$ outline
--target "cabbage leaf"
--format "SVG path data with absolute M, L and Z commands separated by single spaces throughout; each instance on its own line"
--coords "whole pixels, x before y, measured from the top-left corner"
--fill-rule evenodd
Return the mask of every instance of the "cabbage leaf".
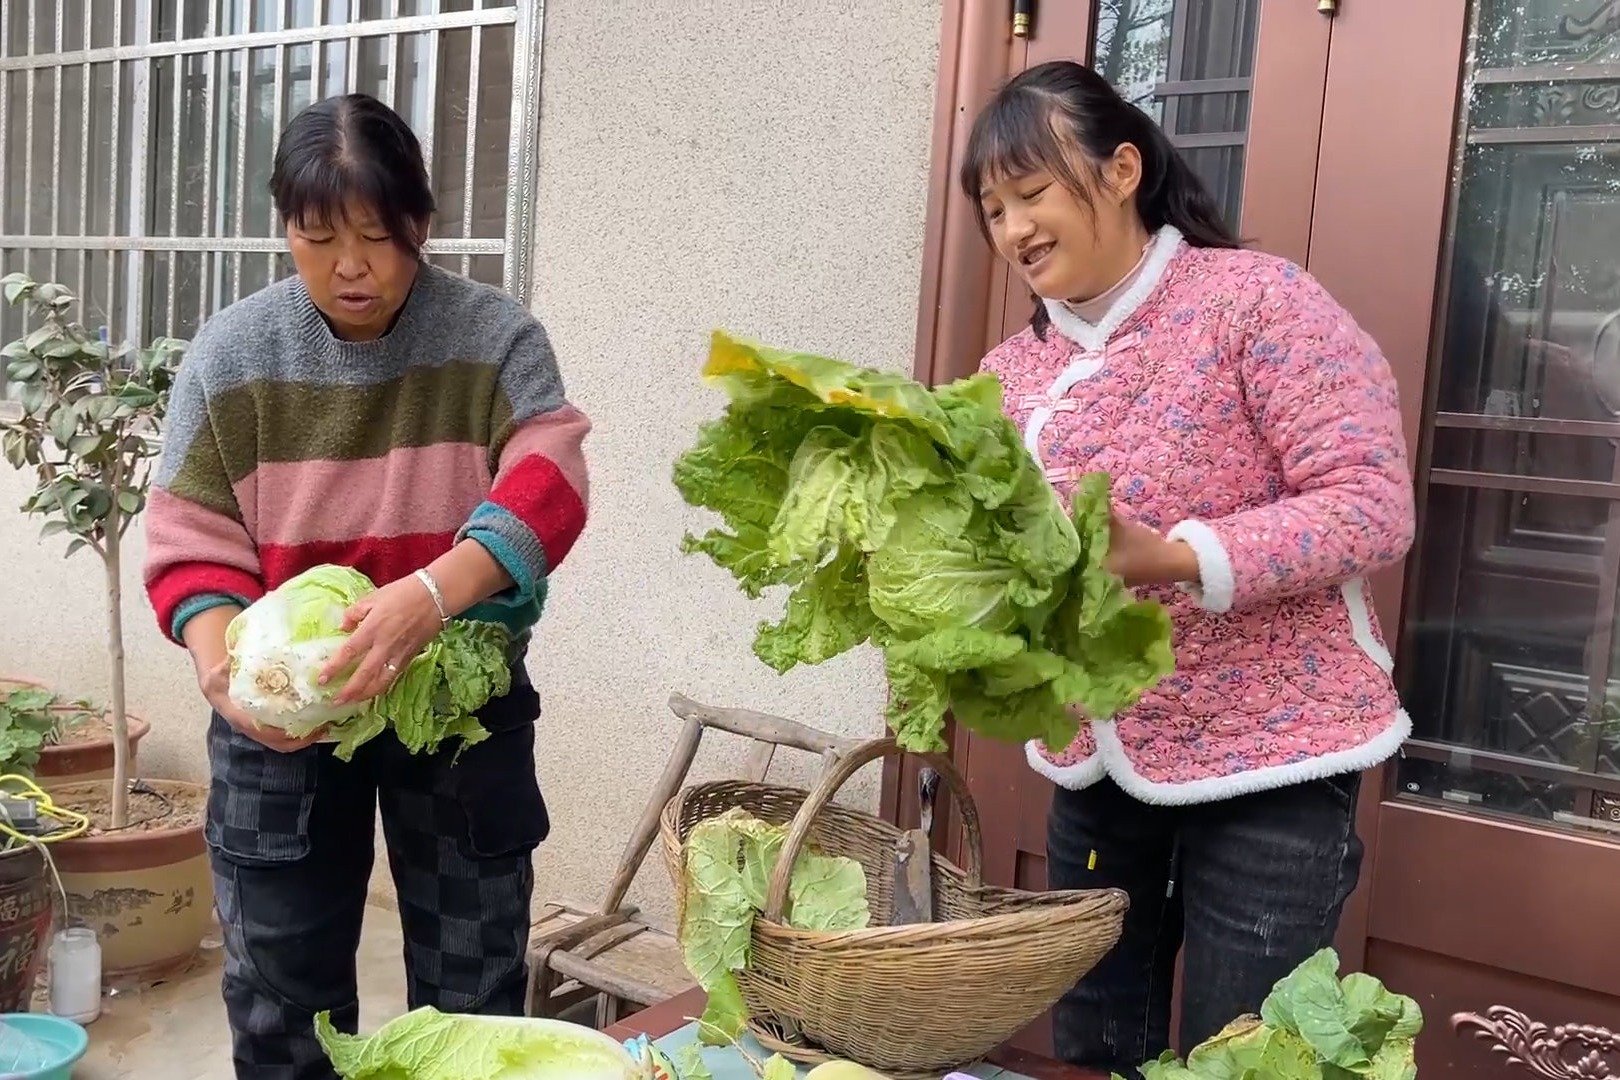
M 1338 978 L 1339 956 L 1330 948 L 1319 951 L 1278 983 L 1262 1005 L 1261 1015 L 1238 1018 L 1212 1038 L 1194 1048 L 1183 1063 L 1170 1052 L 1140 1068 L 1147 1080 L 1415 1080 L 1415 1040 L 1422 1027 L 1421 1011 L 1414 999 L 1388 991 L 1378 979 L 1360 972 Z
M 678 936 L 686 966 L 710 997 L 700 1025 L 700 1038 L 709 1045 L 720 1045 L 739 1037 L 748 1015 L 735 974 L 748 966 L 754 917 L 764 910 L 770 877 L 778 861 L 787 830 L 735 808 L 695 824 L 684 846 L 685 875 Z M 789 878 L 789 904 L 784 916 L 788 924 L 801 929 L 835 931 L 865 928 L 871 920 L 865 871 L 857 860 L 802 850 Z
M 391 1021 L 370 1036 L 348 1035 L 335 1030 L 326 1011 L 316 1014 L 314 1031 L 336 1072 L 344 1080 L 632 1080 L 636 1070 L 627 1052 L 585 1030 L 553 1022 L 442 1013 L 431 1007 L 421 1007 Z

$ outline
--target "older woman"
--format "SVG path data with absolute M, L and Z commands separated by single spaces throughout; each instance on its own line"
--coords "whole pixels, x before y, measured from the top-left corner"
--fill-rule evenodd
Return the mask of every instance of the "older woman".
M 240 608 L 312 565 L 337 562 L 361 570 L 382 587 L 354 610 L 347 700 L 375 697 L 451 618 L 500 620 L 523 642 L 542 611 L 548 577 L 574 544 L 586 520 L 585 416 L 568 404 L 546 331 L 518 302 L 421 260 L 434 203 L 418 140 L 398 115 L 372 98 L 356 94 L 313 104 L 286 128 L 270 184 L 297 274 L 224 309 L 197 334 L 175 388 L 165 451 L 147 519 L 146 585 L 163 630 L 189 651 L 212 716 L 208 737 L 212 776 L 207 826 L 227 955 L 224 988 L 238 1077 L 283 1080 L 334 1076 L 312 1034 L 313 1014 L 328 1009 L 340 1029 L 357 1024 L 356 954 L 373 856 L 373 820 L 379 804 L 404 932 L 409 1003 L 462 1012 L 520 1013 L 532 886 L 531 853 L 549 830 L 532 743 L 540 702 L 516 656 L 512 690 L 479 716 L 493 736 L 461 753 L 411 757 L 391 735 L 376 739 L 345 764 L 315 737 L 298 742 L 258 727 L 230 702 L 224 628 Z

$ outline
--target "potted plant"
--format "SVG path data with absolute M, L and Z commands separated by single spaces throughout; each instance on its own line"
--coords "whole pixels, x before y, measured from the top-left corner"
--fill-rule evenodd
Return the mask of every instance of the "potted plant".
M 99 931 L 105 972 L 112 976 L 155 974 L 192 958 L 211 919 L 211 885 L 201 824 L 207 788 L 178 781 L 131 780 L 132 739 L 127 709 L 122 600 L 124 540 L 146 502 L 152 463 L 159 453 L 158 434 L 184 342 L 162 338 L 143 348 L 114 347 L 71 318 L 77 300 L 65 287 L 13 274 L 0 280 L 6 302 L 24 308 L 32 330 L 0 351 L 7 379 L 16 387 L 21 415 L 0 419 L 0 452 L 13 467 L 33 471 L 36 483 L 22 510 L 44 518 L 42 537 L 65 536 L 67 556 L 89 549 L 103 568 L 110 703 L 106 714 L 112 741 L 112 781 L 64 785 L 51 793 L 57 802 L 88 815 L 93 823 L 89 834 L 52 845 L 74 919 Z
M 9 709 L 11 723 L 39 728 L 45 733 L 36 759 L 26 762 L 26 771 L 45 791 L 53 791 L 67 785 L 94 780 L 111 781 L 114 770 L 114 742 L 109 712 L 85 700 L 69 701 L 40 684 L 13 679 L 0 679 L 0 714 Z M 150 730 L 149 723 L 131 714 L 127 719 L 132 763 L 136 758 L 139 742 Z
M 10 689 L 0 688 L 0 774 L 18 774 L 34 777 L 42 752 L 57 730 L 58 719 L 54 709 L 58 701 L 56 695 L 43 688 L 18 687 Z
M 26 1011 L 44 950 L 40 947 L 50 928 L 54 899 L 46 863 L 38 849 L 7 834 L 0 834 L 0 1012 Z M 42 751 L 58 724 L 49 707 L 55 696 L 40 686 L 18 679 L 0 680 L 0 774 L 32 776 Z

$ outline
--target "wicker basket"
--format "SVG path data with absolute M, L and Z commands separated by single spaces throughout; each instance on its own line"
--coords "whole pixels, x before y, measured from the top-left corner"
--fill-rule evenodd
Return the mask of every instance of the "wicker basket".
M 830 803 L 847 778 L 871 761 L 899 752 L 892 739 L 879 739 L 833 761 L 813 791 L 730 781 L 689 786 L 667 804 L 660 820 L 664 852 L 680 910 L 684 913 L 684 843 L 695 824 L 737 806 L 771 823 L 791 825 L 772 880 L 766 913 L 754 921 L 750 964 L 738 977 L 754 1033 L 767 1046 L 805 1064 L 840 1057 L 900 1077 L 933 1077 L 977 1061 L 1045 1012 L 1117 942 L 1128 901 L 1121 891 L 1031 893 L 981 884 L 982 841 L 977 813 L 965 782 L 948 759 L 932 754 L 927 759 L 952 791 L 962 823 L 968 866 L 965 871 L 936 854 L 933 871 L 935 924 L 892 926 L 895 851 L 902 832 L 883 820 Z M 781 918 L 791 868 L 805 843 L 823 853 L 856 858 L 865 868 L 874 925 L 856 932 L 817 932 L 792 929 Z

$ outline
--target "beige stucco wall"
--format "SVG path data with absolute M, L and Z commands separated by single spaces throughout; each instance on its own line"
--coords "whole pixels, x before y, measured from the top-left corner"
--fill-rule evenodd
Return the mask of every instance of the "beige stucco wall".
M 663 704 L 670 692 L 772 710 L 847 732 L 875 733 L 881 726 L 881 678 L 871 654 L 778 679 L 748 652 L 752 628 L 774 605 L 746 603 L 719 570 L 678 554 L 681 530 L 699 524 L 669 485 L 669 464 L 720 402 L 696 380 L 709 329 L 718 325 L 775 342 L 901 368 L 911 364 L 920 263 L 939 0 L 797 4 L 759 0 L 547 0 L 536 306 L 553 335 L 573 397 L 592 415 L 593 522 L 558 579 L 531 664 L 547 703 L 538 734 L 541 777 L 553 811 L 555 834 L 539 855 L 537 897 L 591 898 L 602 889 L 659 770 L 676 723 Z M 36 541 L 34 524 L 9 511 L 24 491 L 19 475 L 0 470 L 1 671 L 30 672 L 76 692 L 104 693 L 103 618 L 94 560 L 62 561 L 58 543 Z M 149 774 L 202 778 L 202 718 L 187 660 L 158 637 L 133 571 L 127 576 L 131 702 L 155 724 L 141 763 Z M 661 870 L 651 863 L 637 893 L 657 908 L 667 903 Z M 736 764 L 739 754 L 713 751 L 699 761 L 705 774 Z M 876 771 L 856 797 L 872 797 Z

